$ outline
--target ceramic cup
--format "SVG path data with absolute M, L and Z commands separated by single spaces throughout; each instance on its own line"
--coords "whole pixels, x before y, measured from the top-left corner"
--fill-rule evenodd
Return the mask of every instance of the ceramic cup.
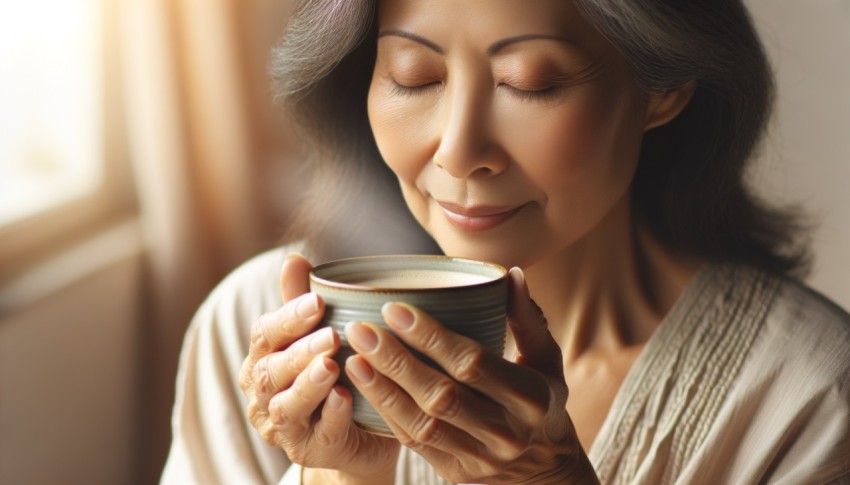
M 335 358 L 342 367 L 346 358 L 355 352 L 348 345 L 344 330 L 349 322 L 370 322 L 389 330 L 381 315 L 381 307 L 388 302 L 405 302 L 423 309 L 452 331 L 476 340 L 500 355 L 504 352 L 508 290 L 508 273 L 506 269 L 495 264 L 453 257 L 424 255 L 399 255 L 352 258 L 334 261 L 316 266 L 310 273 L 310 289 L 325 300 L 325 312 L 322 323 L 335 329 L 340 337 L 342 347 Z M 365 430 L 382 435 L 392 435 L 385 422 L 342 373 L 339 381 L 353 392 L 353 420 Z

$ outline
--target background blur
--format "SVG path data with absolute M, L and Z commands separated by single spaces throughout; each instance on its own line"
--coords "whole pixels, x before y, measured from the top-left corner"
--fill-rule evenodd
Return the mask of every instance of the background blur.
M 303 182 L 295 169 L 298 149 L 289 124 L 273 106 L 265 69 L 269 50 L 285 26 L 291 0 L 0 0 L 0 483 L 156 483 L 167 450 L 174 375 L 181 338 L 194 310 L 216 282 L 247 257 L 274 246 L 286 226 Z M 810 284 L 850 309 L 850 111 L 850 0 L 748 0 L 780 79 L 778 114 L 753 180 L 767 198 L 803 204 L 818 224 L 814 239 L 817 260 Z

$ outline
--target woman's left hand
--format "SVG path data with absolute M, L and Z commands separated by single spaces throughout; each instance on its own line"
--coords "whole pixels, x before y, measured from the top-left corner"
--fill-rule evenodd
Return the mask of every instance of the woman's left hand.
M 560 348 L 550 334 L 542 313 L 530 298 L 521 271 L 514 268 L 511 272 L 511 296 L 509 308 L 509 325 L 514 336 L 519 354 L 515 362 L 508 361 L 472 340 L 449 331 L 423 311 L 409 305 L 389 304 L 383 308 L 384 318 L 401 340 L 430 358 L 447 372 L 448 376 L 433 369 L 415 357 L 389 332 L 370 324 L 352 324 L 345 330 L 349 341 L 358 354 L 346 360 L 346 372 L 358 389 L 373 405 L 402 443 L 428 460 L 443 477 L 457 483 L 597 483 L 597 478 L 579 442 L 573 425 L 565 407 L 568 395 Z

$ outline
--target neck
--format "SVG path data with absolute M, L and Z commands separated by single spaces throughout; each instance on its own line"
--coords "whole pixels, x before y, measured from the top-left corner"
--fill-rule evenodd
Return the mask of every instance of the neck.
M 675 255 L 658 244 L 648 231 L 634 221 L 627 197 L 590 233 L 565 250 L 547 257 L 524 269 L 532 296 L 547 316 L 551 332 L 561 346 L 566 363 L 573 362 L 590 352 L 600 355 L 617 355 L 627 348 L 639 348 L 646 342 L 680 295 L 698 267 L 695 262 Z

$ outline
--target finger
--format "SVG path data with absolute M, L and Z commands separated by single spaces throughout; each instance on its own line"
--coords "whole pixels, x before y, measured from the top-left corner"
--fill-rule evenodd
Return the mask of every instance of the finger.
M 370 402 L 385 421 L 402 444 L 414 450 L 424 447 L 468 453 L 477 452 L 484 448 L 481 442 L 450 424 L 426 413 L 414 402 L 408 394 L 391 380 L 377 372 L 362 355 L 354 355 L 345 360 L 345 372 L 366 400 Z
M 253 325 L 251 331 L 251 343 L 249 347 L 249 356 L 250 362 L 256 362 L 260 358 L 270 353 L 286 347 L 304 335 L 320 321 L 324 306 L 323 301 L 316 294 L 307 293 L 287 303 L 276 311 L 268 313 L 260 317 Z
M 422 310 L 403 303 L 391 303 L 384 306 L 383 315 L 388 324 L 403 341 L 428 357 L 445 370 L 451 377 L 483 394 L 514 413 L 520 419 L 531 423 L 542 418 L 549 403 L 548 383 L 540 372 L 507 361 L 473 340 L 450 331 Z M 398 382 L 407 387 L 408 378 L 400 374 Z
M 470 447 L 478 451 L 472 453 L 455 449 L 440 449 L 420 442 L 414 439 L 405 431 L 403 427 L 390 416 L 384 415 L 383 418 L 394 435 L 399 442 L 425 459 L 433 468 L 450 472 L 442 476 L 454 483 L 466 483 L 472 481 L 467 479 L 466 471 L 475 468 L 481 468 L 474 465 L 484 460 L 488 450 L 483 444 L 475 443 Z M 457 473 L 464 473 L 456 477 L 451 474 L 453 470 Z M 471 456 L 476 458 L 470 461 Z M 456 465 L 461 462 L 460 468 Z
M 323 406 L 320 419 L 316 426 L 316 430 L 318 435 L 326 437 L 329 442 L 338 442 L 345 437 L 348 432 L 349 427 L 352 426 L 353 404 L 351 393 L 341 385 L 335 385 L 330 392 Z
M 415 414 L 403 414 L 396 416 L 400 409 L 389 409 L 388 413 L 399 423 L 412 416 L 418 416 L 419 420 L 412 423 L 414 440 L 418 440 L 415 433 L 428 434 L 427 425 L 435 425 L 434 421 L 442 421 L 461 429 L 479 442 L 485 442 L 500 450 L 509 450 L 525 445 L 525 440 L 517 437 L 511 424 L 519 421 L 510 416 L 502 405 L 479 394 L 474 393 L 467 387 L 422 362 L 390 334 L 377 326 L 355 323 L 346 327 L 346 335 L 350 344 L 378 373 L 392 381 L 393 386 L 385 393 L 400 387 L 401 392 L 415 403 Z M 440 446 L 435 443 L 427 443 L 431 446 Z M 542 418 L 542 412 L 537 412 L 538 417 Z
M 309 292 L 309 273 L 312 269 L 312 265 L 300 253 L 291 253 L 287 255 L 281 270 L 280 279 L 280 289 L 284 304 L 285 303 L 305 293 Z
M 523 273 L 520 268 L 514 267 L 509 271 L 510 281 L 510 298 L 508 308 L 508 324 L 514 338 L 517 349 L 520 355 L 520 362 L 547 374 L 563 376 L 563 362 L 561 350 L 549 331 L 546 319 L 542 311 L 531 298 Z
M 268 408 L 270 424 L 275 430 L 295 441 L 304 439 L 311 430 L 313 423 L 313 415 L 323 401 L 327 398 L 339 375 L 339 367 L 331 358 L 324 356 L 319 356 L 312 361 L 305 371 L 298 375 L 291 387 L 277 394 L 269 401 Z
M 342 461 L 344 452 L 351 449 L 349 445 L 353 438 L 352 434 L 361 432 L 352 421 L 352 398 L 350 392 L 340 385 L 334 385 L 330 391 L 321 408 L 320 416 L 313 426 L 311 442 L 307 442 L 306 446 L 312 449 L 315 453 L 320 454 L 333 461 Z
M 339 347 L 339 338 L 336 332 L 331 328 L 325 327 L 304 338 L 300 339 L 283 351 L 272 353 L 258 360 L 253 370 L 252 380 L 256 397 L 260 403 L 267 402 L 275 394 L 291 386 L 294 381 L 318 355 L 332 355 Z

